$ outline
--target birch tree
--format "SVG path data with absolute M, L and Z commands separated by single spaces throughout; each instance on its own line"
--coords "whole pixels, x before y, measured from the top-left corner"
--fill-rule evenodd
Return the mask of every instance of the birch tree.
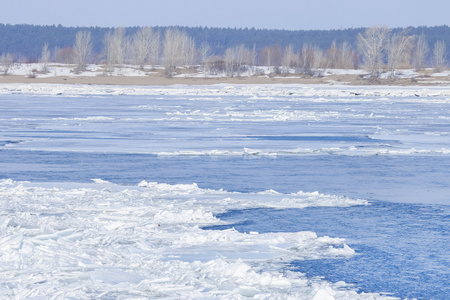
M 237 74 L 239 77 L 244 70 L 245 72 L 245 66 L 250 64 L 251 60 L 251 51 L 248 49 L 242 44 L 236 47 L 236 60 L 237 70 Z
M 311 74 L 313 65 L 314 55 L 313 51 L 312 46 L 308 44 L 304 44 L 299 54 L 299 63 L 300 73 L 307 74 Z
M 339 58 L 340 64 L 340 68 L 345 69 L 352 69 L 357 68 L 358 62 L 357 55 L 348 42 L 345 41 L 341 44 L 340 49 L 340 60 Z
M 357 67 L 355 63 L 356 59 L 356 54 L 348 42 L 344 41 L 340 46 L 334 40 L 331 45 L 327 50 L 324 56 L 324 61 L 322 66 L 327 68 L 340 69 L 353 69 Z
M 247 65 L 251 64 L 252 58 L 252 52 L 248 49 L 242 44 L 236 47 L 228 48 L 225 52 L 224 59 L 226 70 L 228 76 L 234 77 L 235 74 L 240 77 L 245 70 Z
M 146 64 L 150 63 L 151 59 L 152 48 L 152 44 L 154 37 L 153 30 L 149 27 L 143 27 L 136 32 L 133 37 L 132 45 L 134 61 L 142 70 Z
M 281 65 L 282 57 L 282 50 L 279 45 L 271 45 L 273 46 L 268 46 L 262 49 L 260 53 L 260 63 L 266 66 L 271 67 L 276 67 Z
M 48 64 L 50 60 L 50 52 L 48 48 L 48 44 L 46 43 L 45 43 L 42 50 L 41 55 L 39 62 L 42 64 L 41 69 L 42 67 L 42 72 L 48 72 Z
M 388 68 L 389 72 L 389 78 L 395 78 L 395 71 L 398 67 L 399 63 L 404 59 L 404 57 L 409 51 L 412 39 L 412 36 L 407 36 L 405 32 L 400 33 L 392 35 L 387 44 Z
M 106 33 L 104 40 L 104 49 L 106 55 L 106 59 L 107 69 L 111 72 L 114 67 L 119 64 L 123 64 L 124 60 L 125 44 L 124 40 L 125 34 L 125 30 L 123 27 L 119 27 L 114 30 L 114 32 L 110 32 Z
M 252 50 L 251 55 L 251 59 L 252 73 L 255 74 L 257 61 L 257 57 L 256 44 L 254 44 Z
M 180 55 L 180 42 L 179 38 L 180 34 L 178 30 L 172 29 L 166 29 L 163 45 L 163 58 L 164 66 L 166 71 L 166 75 L 169 76 L 175 69 L 178 64 L 179 66 L 181 62 Z
M 181 53 L 183 61 L 183 65 L 188 66 L 192 66 L 195 64 L 196 50 L 195 44 L 194 40 L 185 33 L 183 33 L 182 36 L 182 42 Z
M 226 72 L 227 76 L 235 77 L 234 76 L 235 67 L 236 55 L 236 49 L 234 48 L 227 48 L 224 55 L 224 59 Z
M 282 63 L 284 73 L 289 74 L 291 68 L 295 67 L 297 64 L 297 58 L 294 52 L 293 47 L 294 46 L 290 45 L 288 46 L 287 46 L 284 52 Z
M 308 75 L 314 75 L 313 69 L 317 69 L 323 67 L 324 56 L 322 51 L 316 46 L 308 44 L 304 44 L 299 54 L 299 68 L 300 68 L 299 72 Z
M 75 65 L 75 72 L 77 73 L 81 72 L 85 70 L 88 62 L 92 54 L 92 46 L 91 33 L 87 31 L 78 31 L 76 35 L 75 42 L 73 46 L 73 51 L 72 53 L 73 57 L 73 61 Z
M 205 65 L 208 59 L 212 54 L 212 50 L 211 46 L 207 42 L 203 42 L 199 47 L 198 52 L 199 60 L 200 64 Z
M 0 57 L 0 73 L 4 75 L 7 75 L 8 72 L 10 67 L 12 66 L 14 62 L 14 58 L 12 54 L 8 53 L 9 54 L 2 54 Z
M 326 62 L 326 66 L 329 68 L 335 69 L 340 68 L 340 63 L 341 55 L 340 50 L 337 45 L 335 39 L 327 50 L 325 56 Z
M 444 41 L 437 41 L 434 46 L 433 50 L 434 66 L 437 72 L 441 72 L 445 67 L 446 53 L 446 45 Z
M 158 32 L 153 32 L 153 38 L 150 44 L 150 52 L 149 63 L 154 66 L 159 64 L 160 62 L 161 44 L 161 40 L 160 33 Z
M 391 30 L 388 28 L 383 26 L 381 27 L 371 27 L 367 29 L 364 34 L 359 34 L 357 39 L 358 41 L 358 48 L 362 57 L 363 62 L 364 66 L 370 73 L 370 80 L 375 81 L 379 78 L 380 70 L 383 65 L 383 54 L 385 49 L 388 36 Z
M 164 66 L 166 71 L 166 75 L 170 76 L 176 69 L 179 66 L 193 65 L 195 58 L 195 44 L 192 38 L 188 36 L 185 32 L 182 32 L 176 29 L 170 29 L 170 28 L 166 30 L 163 45 L 163 56 Z
M 415 69 L 419 70 L 425 67 L 427 58 L 429 51 L 429 47 L 424 34 L 422 33 L 417 39 L 415 44 L 413 58 L 413 65 Z

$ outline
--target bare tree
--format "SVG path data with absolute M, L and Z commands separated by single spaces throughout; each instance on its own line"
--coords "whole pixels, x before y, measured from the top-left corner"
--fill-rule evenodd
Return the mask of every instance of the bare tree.
M 211 46 L 207 42 L 203 42 L 200 46 L 198 50 L 198 52 L 199 60 L 200 64 L 205 64 L 205 63 L 207 60 L 212 54 L 212 50 Z
M 163 45 L 163 53 L 164 65 L 166 72 L 166 76 L 170 76 L 176 70 L 177 66 L 189 65 L 193 65 L 195 57 L 195 44 L 192 38 L 185 33 L 178 30 L 170 28 L 166 30 Z
M 409 55 L 411 47 L 412 37 L 407 35 L 404 31 L 399 34 L 392 35 L 387 44 L 388 68 L 389 72 L 389 78 L 395 78 L 395 71 L 398 67 L 399 63 L 403 60 L 405 55 Z
M 185 33 L 183 33 L 182 38 L 182 44 L 181 51 L 183 63 L 183 65 L 188 66 L 193 66 L 195 63 L 196 53 L 196 49 L 194 40 Z
M 75 41 L 72 54 L 73 56 L 73 61 L 75 65 L 75 72 L 77 73 L 81 72 L 85 70 L 88 62 L 92 54 L 92 46 L 91 33 L 87 31 L 78 31 L 76 35 Z
M 234 77 L 235 66 L 236 62 L 236 56 L 237 56 L 236 52 L 236 48 L 227 48 L 224 55 L 224 59 L 227 77 L 228 76 Z
M 67 47 L 60 49 L 55 52 L 55 60 L 56 62 L 65 63 L 72 63 L 73 61 L 73 48 L 71 47 Z
M 254 44 L 252 50 L 251 55 L 251 59 L 252 73 L 255 74 L 257 61 L 257 57 L 256 44 Z
M 311 74 L 313 65 L 314 55 L 312 47 L 308 44 L 304 44 L 299 54 L 299 63 L 300 73 L 307 74 L 305 73 Z
M 437 41 L 434 46 L 433 52 L 434 64 L 435 69 L 439 72 L 443 70 L 445 68 L 446 62 L 445 63 L 446 57 L 446 45 L 444 41 Z
M 130 64 L 134 63 L 134 51 L 132 43 L 132 41 L 129 36 L 124 35 L 123 38 L 122 46 L 123 52 L 123 64 L 127 64 L 126 63 Z
M 371 27 L 367 29 L 364 34 L 359 33 L 358 38 L 358 48 L 362 57 L 363 62 L 364 66 L 370 73 L 370 80 L 375 81 L 379 78 L 380 70 L 383 64 L 383 53 L 385 49 L 386 43 L 390 30 L 388 27 L 383 26 L 381 27 Z
M 358 66 L 358 61 L 357 53 L 352 48 L 348 42 L 344 41 L 341 46 L 340 49 L 340 68 L 347 69 L 356 69 Z
M 322 67 L 326 68 L 339 69 L 353 69 L 357 67 L 356 61 L 357 59 L 357 55 L 348 42 L 344 41 L 340 46 L 334 40 L 331 45 L 327 50 L 324 55 Z
M 148 27 L 143 27 L 134 34 L 132 43 L 133 49 L 133 55 L 135 63 L 142 69 L 144 68 L 144 65 L 150 63 L 151 59 L 153 38 L 155 38 L 153 32 L 152 28 Z
M 299 61 L 298 68 L 299 68 L 298 72 L 311 76 L 315 74 L 314 69 L 318 69 L 323 67 L 324 57 L 323 52 L 317 46 L 313 46 L 309 44 L 304 44 L 299 54 Z
M 297 57 L 294 52 L 293 47 L 292 45 L 288 45 L 285 50 L 282 61 L 283 71 L 284 73 L 288 74 L 290 73 L 290 69 L 296 66 L 297 64 Z
M 279 45 L 274 45 L 263 48 L 260 53 L 260 63 L 263 65 L 271 67 L 276 67 L 281 65 L 282 57 L 282 52 L 283 52 Z
M 212 75 L 217 75 L 222 73 L 222 74 L 226 72 L 226 65 L 223 57 L 217 56 L 211 56 L 206 60 L 205 64 L 205 68 L 208 73 Z
M 50 60 L 50 52 L 48 48 L 48 43 L 45 43 L 42 50 L 40 59 L 39 61 L 42 65 L 41 64 L 42 72 L 48 73 L 48 64 Z
M 107 68 L 108 72 L 112 72 L 115 66 L 119 64 L 123 64 L 124 60 L 125 45 L 124 40 L 125 35 L 125 31 L 124 27 L 119 27 L 114 30 L 114 32 L 110 32 L 106 33 L 104 40 L 104 49 L 106 56 L 106 60 Z
M 159 64 L 160 60 L 161 44 L 160 32 L 153 32 L 153 38 L 150 45 L 150 52 L 149 63 L 154 66 Z
M 417 39 L 415 45 L 413 56 L 413 65 L 415 69 L 419 70 L 425 67 L 426 62 L 429 51 L 429 47 L 424 34 L 422 33 Z
M 198 49 L 198 60 L 201 65 L 202 65 L 203 71 L 206 71 L 209 60 L 209 59 L 212 55 L 212 50 L 211 46 L 207 42 L 203 42 Z
M 317 46 L 315 46 L 312 48 L 313 52 L 313 62 L 312 64 L 313 68 L 317 69 L 326 67 L 324 64 L 324 54 L 322 50 Z
M 4 74 L 2 75 L 7 75 L 8 72 L 10 68 L 14 63 L 14 58 L 12 54 L 8 53 L 9 54 L 2 54 L 0 57 L 0 73 Z
M 237 75 L 241 77 L 241 73 L 245 71 L 246 67 L 250 64 L 251 64 L 252 58 L 252 54 L 250 50 L 246 48 L 243 44 L 240 45 L 236 47 L 236 51 L 237 57 L 236 55 L 237 62 L 236 60 L 237 70 Z
M 181 33 L 178 30 L 170 28 L 166 30 L 163 45 L 163 60 L 166 72 L 166 76 L 171 75 L 174 71 L 177 65 L 181 65 L 180 52 L 180 37 Z
M 329 68 L 335 69 L 340 68 L 340 63 L 341 55 L 339 47 L 337 45 L 335 39 L 327 50 L 325 54 L 325 63 L 328 69 Z
M 234 47 L 226 49 L 224 57 L 224 60 L 226 68 L 226 72 L 228 76 L 234 77 L 235 72 L 237 76 L 241 76 L 253 59 L 252 56 L 252 52 L 248 49 L 242 44 L 241 45 Z

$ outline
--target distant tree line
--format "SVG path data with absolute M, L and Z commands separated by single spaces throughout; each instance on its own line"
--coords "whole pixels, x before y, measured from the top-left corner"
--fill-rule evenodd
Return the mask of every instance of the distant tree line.
M 207 43 L 212 47 L 212 52 L 218 55 L 223 55 L 228 48 L 242 44 L 249 49 L 255 45 L 258 50 L 270 45 L 278 45 L 283 48 L 291 44 L 297 49 L 302 47 L 304 43 L 315 45 L 322 49 L 327 48 L 334 39 L 339 43 L 346 41 L 355 45 L 357 35 L 364 28 L 339 30 L 278 30 L 246 28 L 242 29 L 230 28 L 190 27 L 152 27 L 153 31 L 159 33 L 162 38 L 165 34 L 165 30 L 176 29 L 189 35 L 198 47 L 203 43 Z M 74 44 L 75 36 L 78 31 L 87 31 L 91 33 L 93 53 L 102 53 L 104 34 L 116 28 L 96 27 L 75 27 L 30 25 L 16 25 L 0 24 L 0 54 L 7 53 L 15 53 L 17 59 L 26 60 L 37 60 L 45 43 L 47 43 L 52 51 L 56 48 L 62 49 L 66 47 L 70 47 Z M 125 27 L 125 34 L 130 37 L 138 31 L 140 27 Z
M 382 72 L 388 72 L 390 78 L 395 78 L 397 69 L 434 67 L 438 70 L 445 68 L 448 50 L 446 46 L 450 39 L 450 28 L 446 26 L 398 28 L 376 27 L 339 30 L 318 30 L 300 31 L 256 29 L 234 29 L 198 27 L 125 27 L 112 28 L 92 27 L 80 28 L 56 26 L 10 25 L 0 24 L 0 71 L 6 74 L 9 67 L 15 62 L 30 62 L 41 61 L 44 73 L 49 62 L 71 63 L 75 65 L 74 72 L 83 72 L 89 63 L 105 64 L 106 72 L 112 72 L 116 66 L 124 64 L 134 64 L 141 68 L 163 65 L 167 76 L 174 75 L 179 67 L 196 66 L 211 74 L 223 74 L 229 76 L 241 76 L 243 72 L 251 71 L 254 75 L 260 71 L 259 67 L 266 66 L 272 68 L 274 73 L 282 74 L 297 73 L 313 76 L 328 68 L 353 69 L 364 67 L 369 73 L 371 80 L 376 81 Z

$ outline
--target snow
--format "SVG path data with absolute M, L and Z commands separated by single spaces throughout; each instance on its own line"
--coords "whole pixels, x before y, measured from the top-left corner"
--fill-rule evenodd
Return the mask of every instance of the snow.
M 84 72 L 75 72 L 76 66 L 73 64 L 49 63 L 44 65 L 43 63 L 17 63 L 8 68 L 7 74 L 27 77 L 46 78 L 58 76 L 71 77 L 121 76 L 134 76 L 141 77 L 157 73 L 164 67 L 160 66 L 145 66 L 141 69 L 134 65 L 130 65 L 124 64 L 108 70 L 103 65 L 89 64 Z M 433 78 L 449 77 L 450 71 L 433 72 L 433 69 L 425 69 L 422 73 L 412 69 L 401 69 L 395 71 L 395 78 L 404 79 L 408 79 L 417 78 L 419 83 L 430 84 L 438 84 L 447 85 L 448 81 L 433 80 Z M 276 67 L 257 66 L 255 67 L 249 67 L 246 71 L 241 73 L 239 77 L 247 77 L 256 76 L 268 78 L 270 74 L 273 78 L 305 78 L 296 74 L 296 69 L 290 69 L 289 73 L 273 77 Z M 314 69 L 312 71 L 325 77 L 336 75 L 340 76 L 351 75 L 368 76 L 368 71 L 361 69 Z M 204 71 L 200 68 L 194 71 L 180 67 L 181 73 L 173 76 L 180 78 L 220 78 L 226 75 L 222 73 L 216 74 L 210 74 Z M 342 85 L 347 83 L 330 79 L 326 82 L 332 85 Z M 387 71 L 381 74 L 379 78 L 386 79 L 390 77 L 391 72 Z
M 335 299 L 366 299 L 383 298 L 374 294 L 358 294 L 348 286 L 341 286 L 321 281 L 310 281 L 301 274 L 292 272 L 281 273 L 273 267 L 293 259 L 346 258 L 356 254 L 342 239 L 317 236 L 314 232 L 276 233 L 240 233 L 234 230 L 214 231 L 200 229 L 202 225 L 222 224 L 214 215 L 225 210 L 253 207 L 290 207 L 368 205 L 366 201 L 313 193 L 282 194 L 271 191 L 253 194 L 232 193 L 223 191 L 201 189 L 195 184 L 168 185 L 145 181 L 136 186 L 121 186 L 95 179 L 93 184 L 45 183 L 40 184 L 7 180 L 0 181 L 1 216 L 0 257 L 1 262 L 0 291 L 4 297 L 25 299 L 34 297 L 53 298 L 92 298 L 96 297 L 141 298 L 155 297 L 172 298 L 237 298 L 246 297 L 271 298 L 275 297 L 303 299 L 325 299 L 331 295 Z
M 99 65 L 92 64 L 87 66 L 86 71 L 75 73 L 74 71 L 76 67 L 75 65 L 65 65 L 54 63 L 50 63 L 46 65 L 39 63 L 21 63 L 12 65 L 8 70 L 8 75 L 29 76 L 36 76 L 36 78 L 46 78 L 58 76 L 79 77 L 111 76 L 147 76 L 146 72 L 138 69 L 134 66 L 126 65 L 119 67 L 115 67 L 111 72 L 107 71 Z

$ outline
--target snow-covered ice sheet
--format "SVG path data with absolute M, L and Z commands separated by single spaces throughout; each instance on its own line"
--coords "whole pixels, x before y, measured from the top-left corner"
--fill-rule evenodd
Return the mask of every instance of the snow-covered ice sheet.
M 3 297 L 23 299 L 41 296 L 45 299 L 72 298 L 151 298 L 155 297 L 174 298 L 241 298 L 248 296 L 260 299 L 279 297 L 301 299 L 367 299 L 384 298 L 375 294 L 358 294 L 349 286 L 341 282 L 334 284 L 319 280 L 308 279 L 301 273 L 282 271 L 280 266 L 294 259 L 346 258 L 354 255 L 354 251 L 340 238 L 318 237 L 314 232 L 272 233 L 240 233 L 234 230 L 214 231 L 200 229 L 205 225 L 223 224 L 214 215 L 225 210 L 255 207 L 296 207 L 368 205 L 366 201 L 313 193 L 282 194 L 272 191 L 246 194 L 202 189 L 195 185 L 170 185 L 142 181 L 138 186 L 119 186 L 96 178 L 92 184 L 68 184 L 15 182 L 10 180 L 0 180 L 1 231 L 0 242 L 0 291 Z
M 422 88 L 418 87 L 354 87 L 287 85 L 262 86 L 240 85 L 140 87 L 36 84 L 32 85 L 8 84 L 0 86 L 2 113 L 0 123 L 3 129 L 0 135 L 0 146 L 16 149 L 55 151 L 78 151 L 128 153 L 143 153 L 161 155 L 257 156 L 308 155 L 450 155 L 449 129 L 446 125 L 449 119 L 450 99 L 450 89 L 439 87 Z

